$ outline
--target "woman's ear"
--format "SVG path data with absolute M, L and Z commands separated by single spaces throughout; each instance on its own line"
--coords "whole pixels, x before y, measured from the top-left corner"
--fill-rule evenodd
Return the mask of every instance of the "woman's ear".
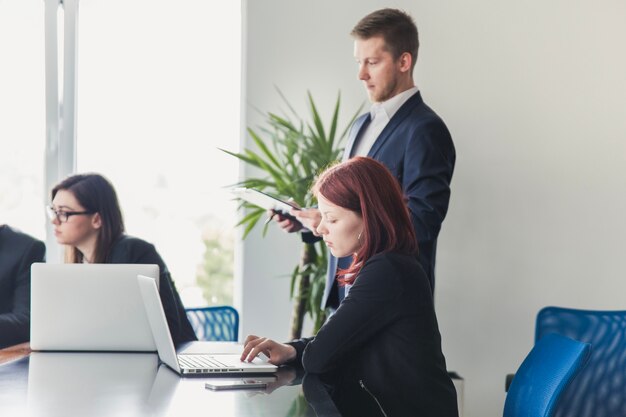
M 100 214 L 101 213 L 95 213 L 92 218 L 92 220 L 91 222 L 94 229 L 100 229 L 102 226 L 102 220 Z

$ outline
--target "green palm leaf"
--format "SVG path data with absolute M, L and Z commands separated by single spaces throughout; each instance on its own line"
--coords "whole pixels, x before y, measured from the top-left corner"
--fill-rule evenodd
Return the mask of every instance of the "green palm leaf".
M 341 100 L 338 93 L 328 128 L 326 128 L 312 94 L 308 91 L 306 99 L 309 111 L 306 118 L 299 116 L 281 91 L 277 89 L 279 95 L 288 108 L 290 115 L 271 113 L 265 113 L 265 123 L 257 129 L 248 128 L 247 132 L 254 148 L 245 148 L 240 152 L 219 149 L 259 171 L 260 175 L 251 176 L 240 181 L 234 185 L 262 190 L 284 200 L 291 198 L 303 207 L 315 205 L 316 201 L 310 191 L 311 184 L 318 173 L 339 158 L 343 151 L 343 143 L 351 125 L 361 110 L 362 104 L 350 120 L 341 135 L 337 136 L 338 123 Z M 325 318 L 325 312 L 319 308 L 324 289 L 327 254 L 324 244 L 307 244 L 303 249 L 303 260 L 292 270 L 289 294 L 313 318 L 316 331 Z M 253 230 L 264 215 L 266 210 L 242 202 L 239 207 L 246 212 L 237 225 L 244 227 L 244 239 Z M 302 317 L 293 317 L 294 323 L 300 322 L 300 328 L 292 323 L 292 337 L 299 337 Z M 268 224 L 262 227 L 262 235 L 266 234 Z

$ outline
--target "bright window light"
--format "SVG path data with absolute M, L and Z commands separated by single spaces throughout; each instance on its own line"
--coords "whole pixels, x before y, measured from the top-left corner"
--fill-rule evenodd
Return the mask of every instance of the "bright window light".
M 40 239 L 45 240 L 44 183 L 45 111 L 44 32 L 43 17 L 44 1 L 0 0 L 0 84 L 0 224 L 6 223 Z
M 105 2 L 81 1 L 79 18 L 77 125 L 77 172 L 98 172 L 109 178 L 115 187 L 123 209 L 128 233 L 154 243 L 170 269 L 186 305 L 232 303 L 232 253 L 236 207 L 225 187 L 237 181 L 238 167 L 236 159 L 223 153 L 218 148 L 235 149 L 239 146 L 240 120 L 241 3 L 237 1 L 222 2 L 219 6 L 203 0 L 109 0 Z M 217 275 L 230 282 L 204 284 L 204 290 L 197 288 L 197 281 L 215 281 Z

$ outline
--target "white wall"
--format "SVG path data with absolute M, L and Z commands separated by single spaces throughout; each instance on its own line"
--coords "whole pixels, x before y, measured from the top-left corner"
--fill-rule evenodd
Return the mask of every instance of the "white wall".
M 626 284 L 623 259 L 626 246 L 626 96 L 626 55 L 622 52 L 626 31 L 626 3 L 616 0 L 597 2 L 540 1 L 504 2 L 496 0 L 431 2 L 423 1 L 319 1 L 309 3 L 286 0 L 247 1 L 246 91 L 243 96 L 249 105 L 274 112 L 280 108 L 275 84 L 303 110 L 305 90 L 310 89 L 320 102 L 330 106 L 338 89 L 342 91 L 345 109 L 355 109 L 366 97 L 357 79 L 349 30 L 363 15 L 380 7 L 400 7 L 410 12 L 419 24 L 421 46 L 415 77 L 426 101 L 445 119 L 453 135 L 458 156 L 449 214 L 444 224 L 438 248 L 436 303 L 449 368 L 466 377 L 466 417 L 500 416 L 504 401 L 504 374 L 515 370 L 533 343 L 534 315 L 545 304 L 597 309 L 626 309 Z M 276 232 L 265 239 L 255 238 L 245 242 L 243 280 L 243 331 L 286 338 L 291 310 L 287 300 L 288 278 L 275 278 L 290 271 L 298 256 L 295 238 Z M 249 110 L 245 118 L 250 126 L 258 123 L 260 117 Z

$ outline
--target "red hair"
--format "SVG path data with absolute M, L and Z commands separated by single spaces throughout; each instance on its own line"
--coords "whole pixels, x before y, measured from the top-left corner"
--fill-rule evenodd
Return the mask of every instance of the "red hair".
M 360 238 L 362 244 L 356 253 L 353 262 L 347 269 L 338 271 L 339 283 L 352 284 L 363 265 L 371 257 L 382 252 L 397 252 L 416 255 L 418 250 L 416 237 L 404 196 L 397 180 L 383 164 L 369 157 L 355 157 L 329 168 L 318 177 L 313 186 L 313 192 L 316 197 L 322 196 L 333 204 L 357 213 L 363 220 L 364 228 Z

